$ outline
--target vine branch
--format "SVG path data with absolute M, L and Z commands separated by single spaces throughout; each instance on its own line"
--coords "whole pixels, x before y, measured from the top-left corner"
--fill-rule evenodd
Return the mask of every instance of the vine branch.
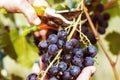
M 110 64 L 113 70 L 115 77 L 116 80 L 119 80 L 119 77 L 116 69 L 114 65 L 113 66 L 114 63 L 108 54 L 107 50 L 106 50 L 100 37 L 94 26 L 94 25 L 90 17 L 88 11 L 87 13 L 87 9 L 84 5 L 84 11 L 85 13 L 91 28 L 95 36 L 98 41 L 98 42 L 102 49 Z

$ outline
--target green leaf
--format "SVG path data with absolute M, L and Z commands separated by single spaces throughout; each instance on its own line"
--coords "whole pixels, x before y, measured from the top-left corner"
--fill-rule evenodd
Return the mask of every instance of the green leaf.
M 46 0 L 49 4 L 50 5 L 54 5 L 54 0 Z
M 120 50 L 120 34 L 116 32 L 111 32 L 113 33 L 109 33 L 105 38 L 109 43 L 109 50 L 113 53 L 111 54 L 117 55 L 118 55 L 118 54 Z
M 60 10 L 70 10 L 70 9 L 67 5 L 63 4 L 58 4 L 57 6 L 56 4 L 55 10 L 59 11 Z
M 25 36 L 19 35 L 17 32 L 17 30 L 16 32 L 14 28 L 12 31 L 11 29 L 11 36 L 12 42 L 16 51 L 18 58 L 17 59 L 18 63 L 25 67 L 29 68 L 32 67 L 33 63 L 37 60 L 38 60 L 39 56 L 38 55 L 38 50 L 36 46 L 31 43 L 28 42 Z
M 17 56 L 12 43 L 8 32 L 6 31 L 5 30 L 1 25 L 0 27 L 0 47 L 3 48 L 5 53 L 11 57 L 11 58 L 16 60 L 17 58 Z
M 24 37 L 25 36 L 33 32 L 40 30 L 38 26 L 30 26 L 32 27 L 27 27 L 23 32 Z

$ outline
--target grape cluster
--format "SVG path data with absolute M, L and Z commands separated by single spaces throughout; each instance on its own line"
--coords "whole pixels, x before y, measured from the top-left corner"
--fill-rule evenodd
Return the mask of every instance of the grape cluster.
M 48 80 L 75 80 L 78 76 L 83 68 L 87 66 L 92 66 L 94 63 L 94 59 L 93 59 L 96 55 L 97 54 L 97 50 L 95 46 L 91 45 L 86 48 L 82 48 L 80 44 L 78 39 L 74 38 L 73 38 L 69 41 L 67 41 L 67 37 L 68 35 L 66 31 L 64 30 L 59 30 L 57 34 L 53 34 L 49 35 L 47 40 L 45 41 L 43 41 L 39 42 L 38 46 L 41 51 L 43 54 L 41 59 L 43 64 L 44 64 L 48 67 L 51 62 L 55 58 L 59 51 L 60 50 L 62 49 L 62 51 L 60 55 L 54 63 L 50 68 L 48 72 L 47 71 L 47 75 L 48 75 L 50 79 Z M 35 80 L 33 79 L 27 79 L 30 80 Z
M 103 33 L 104 35 L 108 26 L 108 21 L 110 18 L 110 17 L 109 13 L 103 12 L 104 10 L 104 5 L 101 3 L 98 4 L 93 6 L 92 4 L 93 0 L 91 0 L 91 4 L 88 4 L 87 7 L 90 13 L 91 12 L 93 13 L 89 15 L 91 16 L 90 17 L 95 27 L 99 34 L 100 32 L 101 36 Z M 93 32 L 91 31 L 90 26 L 88 21 L 86 22 L 82 25 L 82 31 L 88 38 L 91 42 L 92 44 L 96 44 L 97 40 L 96 41 L 95 36 Z M 83 14 L 82 19 L 86 19 L 85 14 L 84 16 Z

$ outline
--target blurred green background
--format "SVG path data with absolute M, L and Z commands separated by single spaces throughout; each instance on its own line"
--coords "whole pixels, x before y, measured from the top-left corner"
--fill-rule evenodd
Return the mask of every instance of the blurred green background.
M 2 12 L 4 12 L 2 8 L 0 13 L 0 69 L 2 73 L 1 75 L 0 73 L 0 80 L 25 80 L 26 76 L 31 72 L 34 62 L 38 60 L 39 58 L 38 54 L 39 52 L 37 48 L 34 43 L 32 35 L 23 35 L 24 30 L 31 26 L 30 25 L 24 16 L 25 15 L 14 13 L 1 13 Z M 104 35 L 100 36 L 109 54 L 113 61 L 115 61 L 117 56 L 120 54 L 120 0 L 118 0 L 114 5 L 112 8 L 106 10 L 105 12 L 110 12 L 108 13 L 112 16 L 111 17 L 109 21 L 109 26 L 106 31 L 107 31 Z M 96 58 L 95 67 L 96 65 L 97 70 L 93 77 L 92 76 L 91 80 L 115 80 L 114 77 L 114 75 L 111 67 L 107 59 L 99 45 L 97 43 L 98 49 L 98 54 Z M 64 7 L 64 8 L 72 7 L 73 5 L 72 0 L 51 0 L 47 0 L 50 5 L 54 8 L 58 9 L 63 9 L 63 7 L 61 4 L 64 5 L 69 5 L 68 7 Z M 120 58 L 118 58 L 118 61 L 116 67 L 117 71 L 120 77 Z M 102 1 L 101 2 L 105 3 L 110 0 L 101 0 Z M 73 0 L 75 2 L 79 2 L 79 0 Z M 4 68 L 7 72 L 3 71 Z M 96 0 L 96 2 L 99 1 L 101 1 L 100 0 Z M 8 26 L 9 28 L 9 29 L 7 28 Z

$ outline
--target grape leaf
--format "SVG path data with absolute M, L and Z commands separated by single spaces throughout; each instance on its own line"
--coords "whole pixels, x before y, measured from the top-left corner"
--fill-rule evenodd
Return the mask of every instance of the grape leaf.
M 59 11 L 60 10 L 70 10 L 70 9 L 67 5 L 61 4 L 57 4 L 55 8 L 55 10 Z
M 109 50 L 113 53 L 111 54 L 117 55 L 118 55 L 118 54 L 120 50 L 120 46 L 119 48 L 120 44 L 120 34 L 116 32 L 111 32 L 113 33 L 109 33 L 105 38 L 109 43 Z
M 2 25 L 1 27 L 0 25 L 0 47 L 4 49 L 4 52 L 8 55 L 13 59 L 16 60 L 17 58 L 17 56 L 13 46 L 8 32 L 6 31 L 5 30 Z
M 14 28 L 12 31 L 11 29 L 11 33 L 10 36 L 11 34 L 11 39 L 17 54 L 18 58 L 17 59 L 18 63 L 25 67 L 29 68 L 32 67 L 33 63 L 38 59 L 38 50 L 34 44 L 33 46 L 33 44 L 28 42 L 25 36 L 19 35 L 17 31 L 16 32 Z

